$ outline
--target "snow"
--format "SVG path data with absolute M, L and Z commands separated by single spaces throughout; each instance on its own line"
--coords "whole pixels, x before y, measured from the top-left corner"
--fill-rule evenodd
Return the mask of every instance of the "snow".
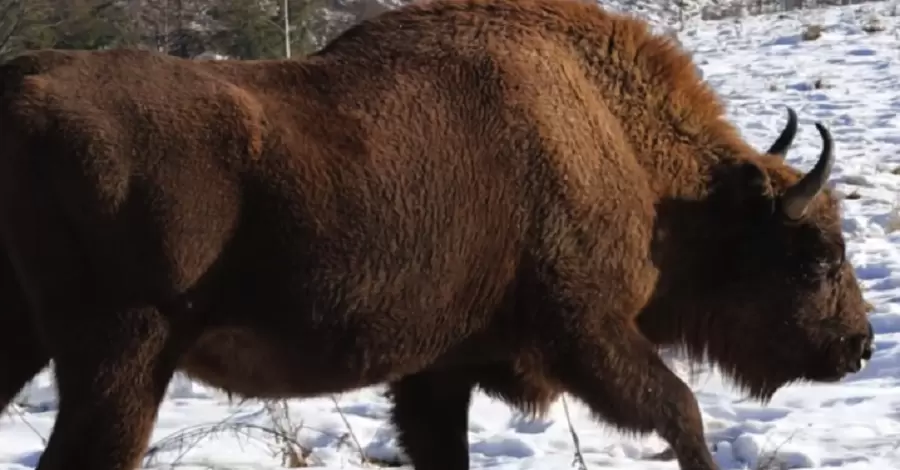
M 723 382 L 718 372 L 702 369 L 692 374 L 677 357 L 669 362 L 692 385 L 702 408 L 709 443 L 722 469 L 841 468 L 875 470 L 900 469 L 900 219 L 896 207 L 900 184 L 900 51 L 897 47 L 900 24 L 893 4 L 881 3 L 704 23 L 690 22 L 680 38 L 692 50 L 706 77 L 728 102 L 730 116 L 752 144 L 765 149 L 785 122 L 784 104 L 796 108 L 800 118 L 800 132 L 789 160 L 805 170 L 811 167 L 821 147 L 812 122 L 821 119 L 832 131 L 836 140 L 835 186 L 844 194 L 844 228 L 851 260 L 855 265 L 867 297 L 876 307 L 871 319 L 877 334 L 876 354 L 866 369 L 834 385 L 794 385 L 779 391 L 767 406 L 743 398 Z M 259 402 L 233 403 L 225 395 L 178 377 L 171 385 L 152 438 L 155 447 L 164 444 L 144 464 L 168 469 L 176 461 L 184 468 L 281 469 L 275 437 L 260 430 L 272 427 L 272 419 Z M 330 470 L 360 467 L 357 440 L 371 458 L 397 460 L 398 445 L 387 419 L 390 405 L 377 387 L 330 397 L 290 401 L 289 416 L 297 430 L 296 440 L 310 451 L 309 463 Z M 573 449 L 562 401 L 555 404 L 546 420 L 530 421 L 479 393 L 472 404 L 469 434 L 473 469 L 562 469 L 572 467 Z M 21 394 L 20 405 L 0 420 L 0 470 L 34 468 L 56 413 L 51 377 L 45 371 Z M 677 469 L 675 461 L 649 461 L 648 456 L 666 449 L 659 437 L 628 437 L 592 420 L 583 405 L 569 398 L 568 407 L 589 469 Z M 225 429 L 194 442 L 188 437 L 165 439 L 196 427 L 218 424 Z M 806 24 L 824 25 L 824 34 L 816 41 L 803 42 L 798 37 Z M 861 30 L 873 12 L 878 13 L 886 30 L 870 35 Z

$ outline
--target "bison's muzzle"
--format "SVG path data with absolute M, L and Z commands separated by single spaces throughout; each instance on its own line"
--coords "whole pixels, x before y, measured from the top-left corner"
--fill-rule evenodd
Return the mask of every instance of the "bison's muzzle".
M 874 349 L 874 336 L 871 324 L 869 324 L 868 333 L 864 335 L 858 335 L 853 337 L 848 340 L 850 352 L 857 356 L 855 361 L 851 361 L 851 372 L 858 372 L 864 368 L 873 355 Z
M 847 375 L 859 372 L 867 365 L 868 361 L 872 358 L 874 350 L 874 336 L 871 325 L 868 325 L 868 332 L 866 333 L 839 337 L 833 347 L 833 364 L 837 365 L 832 369 L 831 373 L 824 373 L 826 381 L 838 381 L 842 379 Z

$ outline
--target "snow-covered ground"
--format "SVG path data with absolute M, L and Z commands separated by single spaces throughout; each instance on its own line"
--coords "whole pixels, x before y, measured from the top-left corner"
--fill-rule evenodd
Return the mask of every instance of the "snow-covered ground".
M 800 132 L 790 162 L 809 169 L 820 150 L 820 140 L 811 122 L 822 119 L 831 129 L 836 140 L 835 183 L 846 194 L 844 226 L 851 256 L 868 298 L 878 307 L 871 317 L 877 333 L 877 353 L 867 369 L 837 385 L 796 385 L 781 390 L 767 407 L 748 400 L 732 392 L 716 373 L 705 371 L 691 377 L 679 361 L 672 363 L 692 383 L 702 407 L 709 440 L 722 469 L 850 468 L 872 470 L 900 469 L 900 214 L 896 209 L 900 188 L 900 23 L 891 4 L 882 3 L 741 20 L 689 25 L 681 40 L 694 51 L 706 77 L 728 101 L 729 113 L 752 143 L 764 149 L 778 133 L 785 120 L 784 104 L 795 107 L 801 119 Z M 282 465 L 275 436 L 259 429 L 272 428 L 272 420 L 259 403 L 231 404 L 223 394 L 180 379 L 172 385 L 152 439 L 160 449 L 145 464 L 169 469 L 176 462 L 185 468 L 274 469 Z M 357 441 L 372 458 L 397 459 L 396 438 L 386 420 L 390 405 L 375 387 L 339 396 L 290 402 L 289 416 L 299 430 L 294 438 L 310 451 L 309 464 L 331 470 L 360 467 Z M 474 468 L 555 470 L 572 467 L 573 449 L 562 403 L 557 403 L 548 419 L 537 422 L 526 421 L 503 405 L 478 394 L 471 411 L 470 440 Z M 23 405 L 0 420 L 0 470 L 33 468 L 53 423 L 55 396 L 49 376 L 44 373 L 23 394 Z M 645 457 L 666 448 L 658 437 L 626 438 L 591 420 L 582 405 L 570 399 L 569 408 L 589 468 L 676 469 L 675 462 L 650 462 Z M 862 31 L 868 10 L 880 11 L 885 30 L 871 35 Z M 825 26 L 823 37 L 809 43 L 798 40 L 805 23 Z M 197 440 L 198 427 L 218 425 L 223 429 Z

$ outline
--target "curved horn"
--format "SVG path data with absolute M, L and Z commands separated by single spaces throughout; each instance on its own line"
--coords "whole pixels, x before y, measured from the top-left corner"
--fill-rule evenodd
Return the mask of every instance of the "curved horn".
M 798 219 L 803 216 L 808 205 L 821 190 L 829 179 L 834 161 L 833 150 L 833 141 L 829 131 L 818 121 L 815 125 L 823 141 L 823 148 L 817 164 L 798 182 L 786 190 L 782 200 L 782 205 L 785 215 L 792 219 Z
M 787 107 L 788 116 L 788 120 L 782 132 L 766 153 L 768 154 L 780 156 L 784 158 L 792 144 L 798 128 L 798 121 L 796 112 L 791 107 Z

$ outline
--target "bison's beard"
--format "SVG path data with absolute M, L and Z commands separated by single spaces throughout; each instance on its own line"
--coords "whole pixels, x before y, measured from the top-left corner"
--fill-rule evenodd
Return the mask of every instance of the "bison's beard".
M 783 367 L 773 367 L 769 366 L 759 359 L 752 359 L 740 357 L 715 355 L 707 349 L 690 348 L 686 343 L 666 344 L 659 348 L 660 355 L 674 371 L 690 382 L 696 382 L 699 374 L 716 370 L 732 385 L 752 399 L 765 403 L 771 400 L 772 396 L 782 387 L 793 382 L 805 379 Z
M 787 384 L 810 379 L 805 372 L 809 371 L 807 355 L 801 352 L 822 348 L 814 348 L 810 345 L 798 346 L 766 334 L 756 334 L 749 328 L 740 327 L 734 320 L 724 315 L 693 315 L 661 316 L 650 310 L 648 315 L 642 315 L 638 322 L 641 330 L 658 348 L 662 354 L 670 355 L 669 364 L 680 357 L 687 360 L 688 369 L 692 372 L 700 368 L 712 368 L 720 371 L 726 380 L 751 398 L 765 403 L 770 401 L 775 392 Z
M 842 380 L 846 375 L 858 372 L 863 369 L 872 356 L 871 339 L 867 345 L 864 335 L 849 336 L 841 335 L 835 335 L 826 341 L 821 354 L 810 364 L 805 379 L 822 382 L 834 382 Z
M 698 365 L 711 366 L 721 372 L 726 379 L 750 397 L 765 403 L 781 388 L 789 384 L 799 382 L 837 382 L 852 373 L 860 371 L 872 354 L 871 347 L 864 344 L 865 338 L 847 336 L 836 333 L 817 338 L 805 331 L 774 331 L 768 336 L 759 336 L 734 327 L 731 334 L 712 335 L 680 334 L 663 342 L 659 336 L 653 337 L 663 350 L 668 349 L 680 352 L 682 357 L 686 357 L 692 370 Z

